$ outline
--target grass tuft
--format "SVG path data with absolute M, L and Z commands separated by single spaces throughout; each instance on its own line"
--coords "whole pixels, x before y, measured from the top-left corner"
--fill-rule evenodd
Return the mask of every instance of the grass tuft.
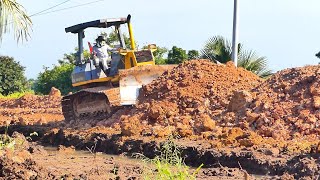
M 197 169 L 192 172 L 188 166 L 184 162 L 184 160 L 181 155 L 181 151 L 179 147 L 175 144 L 172 137 L 169 137 L 162 145 L 160 150 L 160 154 L 153 159 L 146 158 L 146 157 L 140 154 L 140 158 L 142 156 L 143 161 L 145 161 L 147 165 L 146 166 L 142 177 L 146 180 L 187 180 L 196 179 L 196 175 L 202 167 L 203 165 L 202 163 Z

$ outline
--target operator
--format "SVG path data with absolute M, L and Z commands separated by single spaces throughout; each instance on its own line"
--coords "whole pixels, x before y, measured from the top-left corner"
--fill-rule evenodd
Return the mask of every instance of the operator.
M 109 52 L 115 51 L 117 50 L 116 48 L 112 48 L 108 45 L 104 36 L 98 36 L 97 40 L 96 38 L 96 43 L 93 47 L 93 57 L 94 63 L 96 67 L 99 66 L 108 76 L 109 68 L 110 70 L 109 64 L 111 64 L 111 58 L 109 54 Z

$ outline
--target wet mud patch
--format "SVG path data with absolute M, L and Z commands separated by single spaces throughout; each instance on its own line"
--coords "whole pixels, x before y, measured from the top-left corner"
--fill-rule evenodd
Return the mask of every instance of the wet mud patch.
M 177 139 L 176 142 L 181 149 L 187 165 L 197 167 L 203 163 L 205 168 L 218 168 L 223 167 L 243 169 L 250 174 L 280 176 L 287 174 L 294 176 L 295 178 L 308 177 L 318 177 L 320 174 L 320 154 L 316 153 L 292 154 L 276 153 L 267 149 L 251 148 L 245 148 L 227 147 L 219 149 L 211 147 L 210 143 L 203 141 L 193 141 L 186 139 Z M 125 155 L 130 157 L 136 153 L 140 153 L 149 158 L 153 158 L 158 155 L 161 144 L 165 139 L 151 139 L 148 137 L 127 137 L 117 134 L 94 133 L 89 136 L 82 136 L 78 134 L 74 134 L 67 130 L 60 130 L 56 132 L 47 133 L 42 139 L 42 144 L 73 146 L 77 149 L 85 150 L 89 147 L 95 146 L 97 152 L 103 152 L 108 154 Z

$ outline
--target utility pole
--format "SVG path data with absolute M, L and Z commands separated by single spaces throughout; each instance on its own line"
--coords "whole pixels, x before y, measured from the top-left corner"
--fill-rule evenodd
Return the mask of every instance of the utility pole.
M 234 0 L 234 4 L 233 21 L 233 31 L 232 48 L 232 59 L 236 67 L 237 67 L 238 55 L 238 0 Z

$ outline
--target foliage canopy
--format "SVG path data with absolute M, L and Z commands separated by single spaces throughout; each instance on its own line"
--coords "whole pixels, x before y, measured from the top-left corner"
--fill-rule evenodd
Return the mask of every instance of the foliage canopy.
M 183 62 L 188 59 L 188 54 L 187 56 L 186 50 L 183 49 L 176 46 L 173 46 L 171 50 L 169 50 L 167 62 L 167 64 L 178 64 Z
M 217 63 L 225 63 L 232 60 L 232 47 L 230 42 L 223 37 L 221 36 L 215 36 L 213 37 L 208 39 L 208 40 L 201 51 L 201 58 L 205 58 Z M 271 71 L 267 69 L 267 58 L 263 56 L 262 57 L 257 55 L 255 51 L 251 50 L 244 50 L 241 43 L 240 45 L 239 43 L 238 54 L 238 66 L 246 69 L 256 74 L 261 77 L 267 77 L 271 75 L 272 73 Z
M 10 27 L 13 28 L 15 40 L 16 38 L 19 43 L 20 39 L 21 41 L 26 40 L 28 39 L 30 30 L 31 30 L 32 22 L 30 18 L 26 13 L 24 7 L 14 0 L 1 0 L 0 3 L 0 41 L 2 40 L 3 36 L 3 34 L 7 33 L 10 29 Z
M 0 56 L 0 94 L 5 95 L 5 96 L 16 92 L 22 92 L 26 90 L 27 90 L 27 81 L 25 76 L 24 75 L 25 67 L 21 66 L 19 62 L 15 61 L 12 57 L 4 56 Z
M 59 89 L 63 95 L 70 93 L 68 92 L 73 92 L 77 90 L 76 88 L 72 87 L 71 76 L 72 70 L 73 72 L 74 65 L 69 63 L 62 63 L 64 64 L 55 65 L 51 70 L 47 67 L 44 68 L 44 72 L 39 73 L 34 89 L 36 93 L 45 94 L 49 94 L 51 87 L 55 87 Z

